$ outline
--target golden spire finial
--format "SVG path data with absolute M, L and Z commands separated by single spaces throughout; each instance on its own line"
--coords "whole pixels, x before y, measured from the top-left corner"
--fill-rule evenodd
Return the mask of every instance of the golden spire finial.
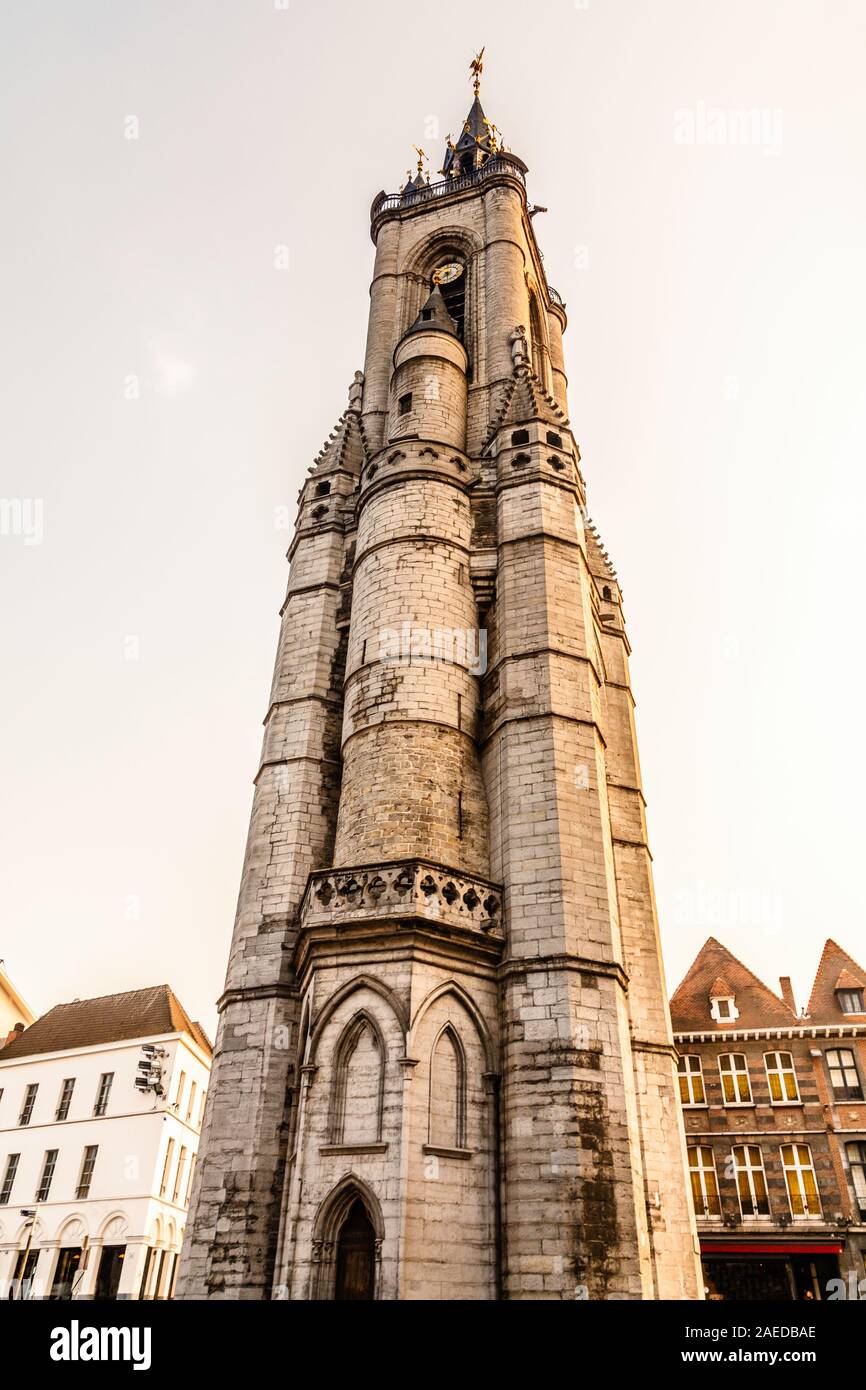
M 470 70 L 473 75 L 473 80 L 474 94 L 477 99 L 479 93 L 481 76 L 483 69 L 483 59 L 485 48 L 484 46 L 470 64 Z
M 428 158 L 425 151 L 416 145 L 411 145 L 418 155 L 417 168 L 418 175 L 423 172 L 423 161 Z
M 495 124 L 485 117 L 483 123 L 486 128 L 488 141 L 491 153 L 497 153 L 499 149 L 499 144 L 498 140 L 499 132 Z

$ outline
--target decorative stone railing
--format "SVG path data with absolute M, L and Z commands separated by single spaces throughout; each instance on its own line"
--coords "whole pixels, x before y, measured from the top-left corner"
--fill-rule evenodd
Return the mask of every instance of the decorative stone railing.
M 381 217 L 452 195 L 492 178 L 506 176 L 514 179 L 525 188 L 525 166 L 521 160 L 509 153 L 501 153 L 488 159 L 475 170 L 417 188 L 410 186 L 396 194 L 379 193 L 371 206 L 371 222 L 375 225 Z
M 433 861 L 411 859 L 353 868 L 335 869 L 311 873 L 301 906 L 300 920 L 302 928 L 325 923 L 336 925 L 386 919 L 420 919 L 447 927 L 454 926 L 500 939 L 504 936 L 502 916 L 502 892 L 501 887 L 474 875 L 458 874 Z

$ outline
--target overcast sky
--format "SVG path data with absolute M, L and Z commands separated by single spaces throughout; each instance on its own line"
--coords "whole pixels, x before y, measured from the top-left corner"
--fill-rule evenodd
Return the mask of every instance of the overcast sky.
M 642 760 L 670 990 L 711 932 L 774 985 L 788 971 L 802 1000 L 828 933 L 864 961 L 863 539 L 866 346 L 866 7 L 857 0 L 548 0 L 544 3 L 266 0 L 35 0 L 4 6 L 0 26 L 3 329 L 0 498 L 25 500 L 2 521 L 3 662 L 0 958 L 33 1007 L 166 981 L 212 1033 L 225 968 L 285 580 L 288 534 L 276 524 L 339 413 L 363 353 L 372 252 L 368 216 L 372 196 L 398 187 L 420 143 L 440 166 L 445 134 L 458 129 L 471 101 L 468 60 L 486 42 L 483 104 L 526 163 L 548 277 L 567 301 L 569 397 L 593 514 L 624 585 Z

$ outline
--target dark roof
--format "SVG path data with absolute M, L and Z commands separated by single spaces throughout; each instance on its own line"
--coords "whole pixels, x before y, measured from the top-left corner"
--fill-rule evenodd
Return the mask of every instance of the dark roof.
M 798 1021 L 795 1012 L 719 942 L 710 936 L 670 1001 L 673 1032 L 708 1032 L 790 1025 Z M 729 992 L 733 994 L 738 1014 L 737 1019 L 717 1022 L 710 1017 L 710 996 L 721 976 Z
M 77 1049 L 90 1046 L 175 1032 L 184 1032 L 210 1055 L 213 1047 L 201 1026 L 191 1020 L 167 984 L 154 987 L 57 1005 L 38 1019 L 15 1040 L 2 1049 L 0 1060 L 5 1061 L 24 1056 Z
M 840 977 L 846 972 L 860 982 L 846 986 L 852 989 L 862 987 L 866 974 L 854 959 L 850 956 L 832 939 L 828 939 L 824 947 L 806 1011 L 810 1022 L 839 1024 L 854 1019 L 859 1019 L 862 1015 L 844 1015 L 835 994 L 836 988 L 846 988 L 845 984 L 840 984 Z
M 445 332 L 457 336 L 457 326 L 447 307 L 445 300 L 438 285 L 436 284 L 421 310 L 418 317 L 408 329 L 405 336 L 416 332 L 435 331 Z
M 494 151 L 489 128 L 485 122 L 485 115 L 478 96 L 476 95 L 455 146 L 447 149 L 442 172 L 447 175 L 455 159 L 467 151 L 479 148 L 488 156 Z

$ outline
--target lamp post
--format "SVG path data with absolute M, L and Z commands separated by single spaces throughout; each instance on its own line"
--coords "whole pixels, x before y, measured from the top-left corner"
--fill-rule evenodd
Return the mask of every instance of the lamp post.
M 20 1209 L 20 1214 L 29 1220 L 28 1235 L 24 1251 L 21 1269 L 21 1278 L 19 1282 L 19 1300 L 24 1297 L 24 1277 L 26 1274 L 29 1255 L 31 1249 L 37 1213 L 35 1209 Z

